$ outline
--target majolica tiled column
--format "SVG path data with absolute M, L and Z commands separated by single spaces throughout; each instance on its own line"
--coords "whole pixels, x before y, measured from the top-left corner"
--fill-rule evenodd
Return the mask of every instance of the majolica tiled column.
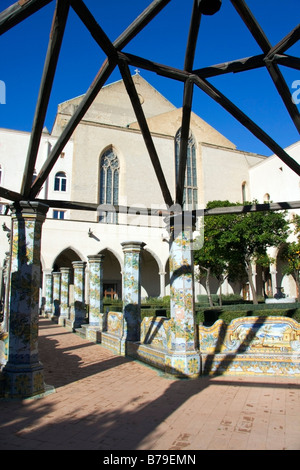
M 53 277 L 53 298 L 52 313 L 52 317 L 54 318 L 58 318 L 60 313 L 61 295 L 61 273 L 59 272 L 54 272 L 52 273 Z
M 74 271 L 74 302 L 72 311 L 71 316 L 72 325 L 73 329 L 81 327 L 81 325 L 85 323 L 85 312 L 86 314 L 85 305 L 85 276 L 86 262 L 80 261 L 76 261 L 72 263 Z
M 5 381 L 5 393 L 7 397 L 19 397 L 24 398 L 38 395 L 45 392 L 43 367 L 39 360 L 38 344 L 39 289 L 41 282 L 40 254 L 41 232 L 42 226 L 49 206 L 35 202 L 20 202 L 12 205 L 12 233 L 9 315 L 9 341 L 8 360 L 3 370 Z
M 199 375 L 200 371 L 200 357 L 199 353 L 196 349 L 196 334 L 194 312 L 194 269 L 192 244 L 193 228 L 193 224 L 183 220 L 182 215 L 174 216 L 170 221 L 170 295 L 171 334 L 169 342 L 169 352 L 166 356 L 166 367 L 167 371 L 178 376 L 195 377 Z
M 89 264 L 89 325 L 99 327 L 100 325 L 100 314 L 103 313 L 103 263 L 104 255 L 98 254 L 99 255 L 88 256 Z
M 53 285 L 53 278 L 52 273 L 49 273 L 45 274 L 45 316 L 47 317 L 51 317 L 52 315 L 52 310 L 53 296 L 52 298 L 53 292 L 52 293 Z
M 61 269 L 60 267 L 61 275 L 61 286 L 60 307 L 59 324 L 63 326 L 65 325 L 65 321 L 68 319 L 69 315 L 69 291 L 70 277 L 70 273 L 71 269 L 67 267 L 62 267 Z
M 136 242 L 125 242 L 121 244 L 123 248 L 124 256 L 123 283 L 123 304 L 124 326 L 123 340 L 124 346 L 126 341 L 139 341 L 140 337 L 140 329 L 141 317 L 140 313 L 141 293 L 140 274 L 141 276 L 141 251 L 146 244 L 142 242 Z

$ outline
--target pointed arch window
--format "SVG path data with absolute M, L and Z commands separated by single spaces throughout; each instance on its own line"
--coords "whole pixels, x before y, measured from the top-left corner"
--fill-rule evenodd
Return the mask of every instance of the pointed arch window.
M 193 209 L 197 207 L 198 201 L 197 169 L 196 158 L 196 149 L 195 140 L 192 134 L 190 134 L 188 142 L 187 155 L 187 159 L 184 188 L 183 207 Z M 179 170 L 180 140 L 181 142 L 181 130 L 179 130 L 176 135 L 175 140 L 175 160 L 176 182 L 177 182 Z
M 101 157 L 100 162 L 100 189 L 99 200 L 100 204 L 117 205 L 119 201 L 119 177 L 120 169 L 119 160 L 113 148 L 109 148 L 109 149 L 105 151 Z M 118 223 L 118 217 L 116 212 L 108 212 L 106 213 L 101 213 L 99 218 L 99 222 L 112 223 Z
M 245 203 L 247 200 L 247 184 L 245 180 L 242 184 L 242 203 Z

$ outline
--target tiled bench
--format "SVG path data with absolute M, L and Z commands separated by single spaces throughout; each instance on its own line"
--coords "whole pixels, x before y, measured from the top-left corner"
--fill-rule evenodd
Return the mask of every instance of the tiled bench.
M 244 317 L 233 320 L 228 327 L 220 319 L 212 327 L 199 326 L 199 346 L 202 362 L 202 371 L 203 375 L 212 374 L 276 375 L 289 376 L 300 376 L 300 325 L 295 320 L 285 317 Z

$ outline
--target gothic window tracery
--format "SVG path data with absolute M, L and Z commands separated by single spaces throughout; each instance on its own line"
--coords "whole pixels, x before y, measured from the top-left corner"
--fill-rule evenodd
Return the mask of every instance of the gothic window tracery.
M 195 209 L 197 207 L 198 199 L 197 171 L 196 156 L 196 151 L 195 140 L 191 132 L 190 134 L 188 142 L 187 157 L 187 161 L 185 177 L 184 191 L 183 208 Z M 177 181 L 179 169 L 180 142 L 181 140 L 181 130 L 179 130 L 176 135 L 175 140 L 175 159 L 176 181 Z
M 102 154 L 100 161 L 100 191 L 99 200 L 100 204 L 118 205 L 119 197 L 119 173 L 120 169 L 119 160 L 113 148 L 111 147 Z M 104 213 L 101 213 L 99 217 L 99 222 L 113 223 L 117 223 L 118 220 L 116 212 L 108 212 Z

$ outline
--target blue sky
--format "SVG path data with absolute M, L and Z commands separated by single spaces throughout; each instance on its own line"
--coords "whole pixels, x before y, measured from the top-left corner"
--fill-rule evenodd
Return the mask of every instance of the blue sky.
M 0 127 L 31 131 L 36 101 L 40 83 L 55 3 L 53 2 L 0 37 L 1 62 L 0 67 L 0 79 L 6 85 L 6 104 L 0 104 Z M 283 148 L 299 140 L 299 135 L 266 70 L 260 69 L 255 71 L 224 75 L 209 80 L 267 132 Z M 71 9 L 45 124 L 51 130 L 58 104 L 86 92 L 103 62 L 105 56 Z M 193 0 L 172 0 L 165 8 L 124 50 L 160 63 L 179 68 L 183 66 Z M 221 9 L 215 16 L 202 16 L 194 67 L 198 68 L 262 53 L 260 49 L 229 0 L 223 0 Z M 193 109 L 196 113 L 237 145 L 239 149 L 269 155 L 273 153 L 217 104 L 195 87 Z M 247 0 L 247 3 L 262 27 L 272 45 L 276 44 L 299 23 L 299 0 Z M 138 15 L 150 4 L 152 0 L 114 0 L 108 1 L 84 0 L 110 39 L 114 41 Z M 183 85 L 178 82 L 160 77 L 153 73 L 140 70 L 141 75 L 176 106 L 181 108 Z M 280 67 L 292 94 L 292 84 L 300 79 L 300 72 L 286 67 Z M 299 57 L 300 47 L 299 41 L 286 53 Z M 12 4 L 13 0 L 0 0 L 0 12 Z M 107 83 L 121 79 L 116 70 Z

